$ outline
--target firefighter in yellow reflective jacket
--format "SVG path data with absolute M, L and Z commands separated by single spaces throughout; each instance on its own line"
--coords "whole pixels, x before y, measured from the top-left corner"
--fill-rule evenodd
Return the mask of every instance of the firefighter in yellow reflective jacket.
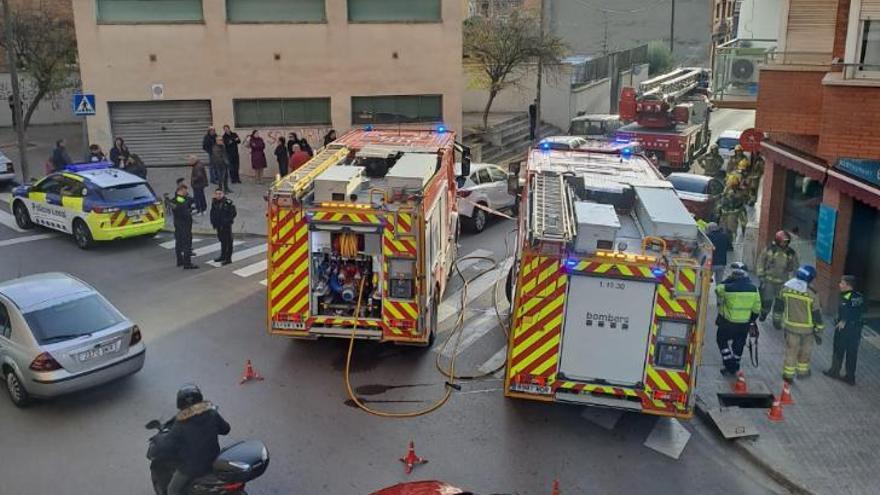
M 716 341 L 719 348 L 724 366 L 721 373 L 727 376 L 734 375 L 740 368 L 741 357 L 748 335 L 751 326 L 757 319 L 761 309 L 761 303 L 758 290 L 750 281 L 746 266 L 740 262 L 730 264 L 731 274 L 724 282 L 716 286 L 718 312 Z
M 791 235 L 785 231 L 781 230 L 776 233 L 772 244 L 760 254 L 757 263 L 756 275 L 760 281 L 760 288 L 762 307 L 760 321 L 764 321 L 771 310 L 783 284 L 792 277 L 798 266 L 798 257 L 794 250 L 790 247 Z M 774 328 L 781 329 L 781 314 L 774 312 L 774 318 L 773 322 Z
M 816 274 L 815 267 L 804 265 L 798 269 L 794 277 L 785 283 L 774 306 L 774 319 L 778 311 L 781 315 L 785 336 L 785 351 L 783 367 L 783 379 L 790 383 L 796 376 L 802 379 L 811 375 L 810 367 L 812 347 L 814 340 L 818 346 L 822 344 L 821 333 L 823 326 L 821 312 L 817 295 L 810 285 Z
M 741 178 L 739 174 L 728 174 L 724 192 L 718 204 L 717 215 L 718 213 L 718 223 L 721 228 L 726 231 L 732 240 L 736 238 L 737 232 L 740 228 L 744 229 L 747 221 L 747 215 L 744 198 L 740 190 Z
M 748 160 L 745 154 L 741 145 L 736 145 L 734 149 L 734 154 L 730 156 L 726 165 L 726 170 L 728 173 L 736 171 L 737 168 L 740 162 L 744 159 Z

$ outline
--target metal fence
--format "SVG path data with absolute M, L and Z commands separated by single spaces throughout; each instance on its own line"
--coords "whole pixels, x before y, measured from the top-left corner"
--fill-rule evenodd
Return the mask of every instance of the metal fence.
M 573 68 L 571 78 L 571 85 L 575 86 L 610 77 L 612 73 L 616 73 L 623 70 L 627 70 L 636 65 L 648 63 L 648 45 L 641 45 L 633 48 L 596 57 L 579 60 L 574 57 L 570 59 Z

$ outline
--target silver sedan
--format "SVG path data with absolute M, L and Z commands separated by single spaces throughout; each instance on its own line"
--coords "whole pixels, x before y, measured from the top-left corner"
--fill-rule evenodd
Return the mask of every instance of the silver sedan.
M 89 388 L 135 373 L 143 367 L 146 351 L 139 328 L 92 287 L 71 275 L 60 273 L 46 273 L 16 279 L 0 283 L 0 366 L 7 390 L 13 403 L 20 407 L 27 405 L 32 398 L 49 398 Z

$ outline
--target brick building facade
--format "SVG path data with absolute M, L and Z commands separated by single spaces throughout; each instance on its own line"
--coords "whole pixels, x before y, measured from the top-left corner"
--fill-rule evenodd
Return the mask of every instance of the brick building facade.
M 880 123 L 880 40 L 880 21 L 872 21 L 880 11 L 880 0 L 787 0 L 784 6 L 779 63 L 762 66 L 755 124 L 770 136 L 761 149 L 766 161 L 759 235 L 760 246 L 768 245 L 777 230 L 785 228 L 795 235 L 794 245 L 803 261 L 816 265 L 818 273 L 816 285 L 826 308 L 833 311 L 837 294 L 836 283 L 844 273 L 855 274 L 869 302 L 869 321 L 880 324 L 880 196 L 880 135 L 876 131 Z M 805 60 L 807 52 L 815 63 L 797 65 L 783 62 L 787 60 Z

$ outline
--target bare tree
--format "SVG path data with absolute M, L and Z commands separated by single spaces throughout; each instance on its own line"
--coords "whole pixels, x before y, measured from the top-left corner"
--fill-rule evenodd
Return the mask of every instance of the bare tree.
M 467 19 L 464 24 L 463 43 L 464 55 L 477 75 L 477 83 L 489 92 L 489 97 L 483 113 L 483 127 L 488 127 L 488 117 L 494 100 L 501 91 L 518 84 L 522 76 L 537 68 L 539 60 L 547 70 L 558 66 L 566 51 L 566 47 L 560 39 L 550 34 L 542 34 L 539 20 L 532 13 L 515 10 L 506 14 L 485 17 L 477 16 Z
M 47 98 L 57 98 L 63 91 L 78 87 L 79 81 L 74 70 L 77 59 L 77 48 L 74 27 L 72 21 L 55 15 L 49 10 L 42 10 L 35 8 L 18 8 L 11 11 L 10 17 L 12 36 L 0 35 L 0 45 L 9 52 L 10 47 L 14 53 L 18 74 L 22 88 L 20 97 L 25 100 L 26 106 L 23 110 L 24 114 L 19 124 L 22 129 L 26 130 L 34 113 L 40 102 Z

